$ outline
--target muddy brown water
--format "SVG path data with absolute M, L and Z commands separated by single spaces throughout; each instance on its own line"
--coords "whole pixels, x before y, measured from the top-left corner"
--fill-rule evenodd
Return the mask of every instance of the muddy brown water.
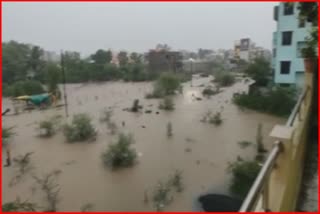
M 34 169 L 26 174 L 19 183 L 13 186 L 8 185 L 17 172 L 15 167 L 3 167 L 2 192 L 4 202 L 11 201 L 19 197 L 23 200 L 27 199 L 45 207 L 45 199 L 40 189 L 36 186 L 31 174 L 41 175 L 58 169 L 62 171 L 57 181 L 60 185 L 60 201 L 58 205 L 58 211 L 79 211 L 81 206 L 87 203 L 94 204 L 93 211 L 155 211 L 151 201 L 151 193 L 159 181 L 165 181 L 176 169 L 183 170 L 183 181 L 185 188 L 183 192 L 175 195 L 172 203 L 166 207 L 164 211 L 190 211 L 198 209 L 195 205 L 196 198 L 203 193 L 228 193 L 228 186 L 232 175 L 227 171 L 228 163 L 236 160 L 238 155 L 245 159 L 253 159 L 256 153 L 254 147 L 240 148 L 237 142 L 242 140 L 255 141 L 257 125 L 261 122 L 263 126 L 264 141 L 267 148 L 271 148 L 272 142 L 268 135 L 275 124 L 284 123 L 284 119 L 251 111 L 240 111 L 231 101 L 233 93 L 248 90 L 248 83 L 238 82 L 231 87 L 223 88 L 223 92 L 208 99 L 203 97 L 200 102 L 194 97 L 201 97 L 202 84 L 209 85 L 211 78 L 194 77 L 191 88 L 190 82 L 184 84 L 183 94 L 179 94 L 174 99 L 176 109 L 172 112 L 165 112 L 158 109 L 159 99 L 144 99 L 145 94 L 152 90 L 152 83 L 134 83 L 112 82 L 97 84 L 67 84 L 70 117 L 66 120 L 63 108 L 42 111 L 36 110 L 22 113 L 16 116 L 4 116 L 2 122 L 5 127 L 15 126 L 16 134 L 10 143 L 11 153 L 13 157 L 30 152 L 34 152 L 30 159 Z M 131 168 L 115 171 L 104 168 L 101 158 L 101 154 L 111 142 L 115 141 L 116 135 L 109 134 L 105 125 L 99 122 L 102 110 L 107 107 L 113 107 L 114 111 L 113 119 L 124 132 L 133 134 L 135 141 L 134 147 L 139 154 L 138 164 Z M 46 118 L 56 115 L 62 115 L 64 122 L 72 120 L 72 115 L 78 113 L 89 113 L 99 133 L 96 142 L 67 144 L 61 131 L 48 140 L 37 137 L 37 123 Z M 201 117 L 209 110 L 222 112 L 223 123 L 220 127 L 200 122 Z M 139 99 L 145 110 L 152 110 L 152 114 L 125 112 L 124 108 L 131 107 L 134 99 Z M 168 139 L 166 135 L 166 126 L 167 122 L 172 122 L 173 132 L 173 137 Z M 3 108 L 12 108 L 10 100 L 3 99 Z M 144 192 L 149 194 L 149 204 L 144 203 Z M 5 159 L 5 152 L 2 150 L 3 164 Z M 120 124 L 125 120 L 125 128 Z

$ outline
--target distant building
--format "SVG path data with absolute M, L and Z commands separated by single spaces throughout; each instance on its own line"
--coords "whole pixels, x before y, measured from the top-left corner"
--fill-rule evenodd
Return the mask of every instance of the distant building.
M 157 72 L 170 71 L 174 72 L 178 72 L 182 70 L 182 60 L 183 58 L 181 53 L 177 51 L 159 50 L 150 50 L 148 54 L 147 55 L 148 66 L 150 71 Z
M 249 38 L 244 38 L 237 41 L 235 41 L 234 48 L 234 59 L 239 60 L 239 59 L 249 62 L 255 61 L 253 60 L 260 57 L 263 57 L 269 61 L 270 59 L 271 61 L 271 51 L 267 49 L 260 47 L 256 47 L 255 43 Z
M 274 82 L 278 84 L 287 85 L 295 85 L 299 88 L 303 87 L 304 79 L 304 65 L 302 57 L 300 51 L 305 45 L 305 39 L 308 35 L 309 31 L 311 27 L 311 24 L 299 19 L 298 2 L 293 3 L 281 3 L 277 6 L 274 7 L 274 20 L 277 21 L 277 27 L 276 32 L 273 33 L 273 50 L 272 65 L 274 76 Z

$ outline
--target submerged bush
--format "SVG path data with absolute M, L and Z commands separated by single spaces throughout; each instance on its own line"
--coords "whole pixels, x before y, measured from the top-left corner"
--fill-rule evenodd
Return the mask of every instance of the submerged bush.
M 136 150 L 132 148 L 131 147 L 131 146 L 134 142 L 132 135 L 126 135 L 122 133 L 120 134 L 119 135 L 118 140 L 117 142 L 110 145 L 109 146 L 107 150 L 103 153 L 102 158 L 105 165 L 112 168 L 116 168 L 129 167 L 134 165 L 136 161 L 137 155 Z
M 67 124 L 64 127 L 64 134 L 67 139 L 68 142 L 84 141 L 88 140 L 93 139 L 96 135 L 97 134 L 91 122 L 91 118 L 86 114 L 75 114 L 73 118 L 71 125 Z
M 255 110 L 272 114 L 279 116 L 288 116 L 291 112 L 295 103 L 295 90 L 285 88 L 277 87 L 273 90 L 271 90 L 265 94 L 262 94 L 258 92 L 251 94 L 241 94 L 233 98 L 233 102 L 240 107 L 243 107 Z
M 159 105 L 159 109 L 170 111 L 174 110 L 174 103 L 172 98 L 170 97 L 165 97 L 160 103 Z
M 221 113 L 219 112 L 218 111 L 215 115 L 211 116 L 210 115 L 209 122 L 211 124 L 217 125 L 215 126 L 221 125 L 222 121 L 221 117 Z
M 3 145 L 7 145 L 14 134 L 13 130 L 12 132 L 13 127 L 9 128 L 2 128 L 2 143 Z
M 37 204 L 26 201 L 21 201 L 18 197 L 15 201 L 4 203 L 2 206 L 2 211 L 5 212 L 36 212 L 38 207 L 38 205 Z
M 54 126 L 53 122 L 49 120 L 44 120 L 46 121 L 41 121 L 39 125 L 40 131 L 40 136 L 43 137 L 50 137 L 55 133 Z
M 229 72 L 223 71 L 225 72 L 217 72 L 214 74 L 215 80 L 214 78 L 214 82 L 218 83 L 220 86 L 225 87 L 233 85 L 235 82 L 235 77 L 231 74 Z
M 173 123 L 169 122 L 167 124 L 167 137 L 172 137 L 173 133 L 172 132 L 172 124 Z
M 5 96 L 11 96 L 15 97 L 25 95 L 31 95 L 44 93 L 45 91 L 41 83 L 37 81 L 32 80 L 29 80 L 25 81 L 20 81 L 16 82 L 11 85 L 5 87 L 5 91 L 4 89 L 3 94 Z
M 112 135 L 116 133 L 118 131 L 118 127 L 116 123 L 112 121 L 113 111 L 111 110 L 105 109 L 103 112 L 102 117 L 101 115 L 100 122 L 102 123 L 106 123 L 107 127 Z
M 100 119 L 100 122 L 103 123 L 103 122 L 108 123 L 111 121 L 111 117 L 113 116 L 113 111 L 108 109 L 105 109 L 102 113 L 102 115 Z
M 160 75 L 154 84 L 153 92 L 146 95 L 147 100 L 148 99 L 153 98 L 161 98 L 168 95 L 172 95 L 176 93 L 175 92 L 181 88 L 181 80 L 185 80 L 186 76 L 184 75 L 179 76 L 176 74 L 168 72 L 165 72 Z
M 236 196 L 241 198 L 245 198 L 250 189 L 254 182 L 261 168 L 257 161 L 238 161 L 230 165 L 230 169 L 232 173 L 232 178 L 230 188 L 231 193 Z
M 58 115 L 47 120 L 44 120 L 39 123 L 40 137 L 49 137 L 53 136 L 56 132 L 58 128 L 59 120 L 60 117 Z
M 166 182 L 159 182 L 155 189 L 154 190 L 153 194 L 152 199 L 154 206 L 157 211 L 163 211 L 163 209 L 173 201 L 174 197 L 173 198 L 174 191 L 172 190 L 175 190 L 175 192 L 179 193 L 183 191 L 184 187 L 182 180 L 182 171 L 178 170 L 174 170 L 176 171 L 170 176 Z
M 214 89 L 211 87 L 206 87 L 202 92 L 203 95 L 206 96 L 212 96 L 217 94 L 221 92 L 220 87 L 218 87 L 215 89 Z

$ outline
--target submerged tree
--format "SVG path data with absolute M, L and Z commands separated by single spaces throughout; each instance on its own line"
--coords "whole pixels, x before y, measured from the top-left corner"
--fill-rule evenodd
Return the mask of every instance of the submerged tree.
M 61 172 L 61 170 L 55 170 L 41 177 L 36 176 L 34 175 L 33 177 L 38 185 L 40 185 L 41 189 L 45 195 L 46 196 L 45 198 L 47 202 L 47 207 L 45 211 L 48 212 L 56 212 L 57 210 L 57 206 L 60 200 L 59 194 L 60 192 L 60 186 L 56 181 Z
M 129 134 L 127 135 L 122 133 L 120 134 L 119 134 L 117 142 L 109 145 L 106 151 L 102 154 L 102 159 L 105 165 L 112 168 L 115 168 L 130 167 L 134 165 L 136 161 L 137 155 L 136 150 L 130 146 L 134 143 L 134 141 L 133 136 Z
M 172 124 L 173 123 L 169 122 L 167 124 L 167 137 L 172 137 L 173 133 L 172 132 Z
M 85 141 L 96 138 L 97 133 L 93 126 L 91 122 L 91 118 L 86 114 L 75 114 L 73 118 L 71 125 L 67 124 L 64 127 L 64 134 L 68 141 L 68 142 Z
M 5 212 L 36 212 L 39 207 L 38 206 L 36 203 L 28 202 L 27 200 L 25 201 L 21 201 L 20 198 L 18 198 L 14 201 L 5 203 L 2 205 L 2 211 Z

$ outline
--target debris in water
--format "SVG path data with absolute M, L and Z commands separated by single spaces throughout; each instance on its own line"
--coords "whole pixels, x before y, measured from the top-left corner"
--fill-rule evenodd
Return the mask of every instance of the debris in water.
M 147 191 L 145 189 L 144 196 L 144 203 L 146 203 L 146 205 L 149 201 Z
M 61 163 L 64 165 L 71 165 L 76 163 L 76 161 L 74 160 L 70 160 L 72 161 L 68 161 Z
M 189 137 L 185 138 L 185 141 L 189 143 L 193 143 L 197 142 L 193 139 Z
M 148 114 L 152 113 L 152 110 L 146 110 L 145 113 Z
M 191 152 L 193 150 L 190 148 L 185 148 L 185 152 Z

